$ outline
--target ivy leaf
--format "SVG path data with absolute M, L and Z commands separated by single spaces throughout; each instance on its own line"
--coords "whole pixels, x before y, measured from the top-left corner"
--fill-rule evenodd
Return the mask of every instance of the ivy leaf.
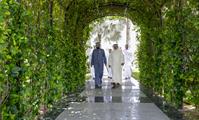
M 12 68 L 11 73 L 12 77 L 18 77 L 19 75 L 19 73 L 22 69 L 20 67 L 14 66 L 16 67 Z

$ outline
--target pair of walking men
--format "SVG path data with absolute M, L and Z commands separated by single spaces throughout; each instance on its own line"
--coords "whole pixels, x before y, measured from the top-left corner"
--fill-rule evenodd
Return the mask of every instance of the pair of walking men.
M 122 81 L 122 67 L 124 64 L 124 56 L 122 52 L 123 51 L 119 49 L 117 44 L 114 44 L 113 46 L 113 50 L 110 54 L 108 60 L 108 67 L 111 68 L 112 78 L 113 89 L 115 87 L 117 86 L 115 85 L 120 85 Z M 97 88 L 101 88 L 103 73 L 104 65 L 104 63 L 106 67 L 107 65 L 107 61 L 104 50 L 99 47 L 101 46 L 99 42 L 97 42 L 96 45 L 96 49 L 93 50 L 91 61 L 91 66 L 94 66 L 95 76 L 95 87 Z

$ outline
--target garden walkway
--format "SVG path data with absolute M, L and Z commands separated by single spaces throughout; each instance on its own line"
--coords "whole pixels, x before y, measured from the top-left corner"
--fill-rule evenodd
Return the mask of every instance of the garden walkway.
M 141 90 L 139 84 L 135 79 L 131 78 L 131 80 L 125 80 L 121 86 L 114 89 L 111 89 L 111 83 L 106 79 L 103 80 L 103 84 L 102 89 L 95 89 L 94 86 L 94 81 L 90 80 L 86 82 L 86 88 L 83 92 L 82 90 L 81 96 L 87 97 L 85 102 L 76 102 L 70 103 L 69 107 L 64 110 L 56 119 L 57 120 L 170 120 L 167 116 L 167 115 L 162 112 Z

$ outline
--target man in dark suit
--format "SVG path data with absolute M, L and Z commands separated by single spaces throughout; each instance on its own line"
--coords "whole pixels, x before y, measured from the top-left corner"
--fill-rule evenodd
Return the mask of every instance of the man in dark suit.
M 93 51 L 91 61 L 91 66 L 94 66 L 95 74 L 95 87 L 97 88 L 101 88 L 102 82 L 103 72 L 104 68 L 104 64 L 107 65 L 107 62 L 104 50 L 100 48 L 101 46 L 100 42 L 97 42 L 96 45 L 96 47 Z

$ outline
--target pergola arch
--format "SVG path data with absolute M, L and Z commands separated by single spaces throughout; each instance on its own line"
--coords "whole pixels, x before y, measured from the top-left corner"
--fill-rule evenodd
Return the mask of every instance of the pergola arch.
M 1 63 L 0 72 L 1 80 L 0 97 L 3 101 L 3 114 L 3 118 L 7 119 L 30 118 L 27 111 L 34 109 L 34 114 L 29 113 L 34 117 L 38 112 L 34 107 L 28 108 L 33 103 L 37 106 L 51 104 L 61 98 L 65 93 L 73 91 L 83 87 L 85 82 L 86 66 L 86 42 L 88 39 L 88 34 L 89 30 L 88 25 L 95 20 L 107 16 L 121 16 L 129 18 L 135 25 L 139 27 L 140 37 L 139 35 L 140 44 L 138 51 L 138 56 L 140 75 L 140 82 L 144 85 L 152 89 L 154 93 L 165 98 L 167 102 L 178 108 L 182 108 L 186 91 L 190 90 L 192 99 L 196 107 L 199 107 L 198 102 L 198 62 L 198 28 L 198 2 L 195 0 L 41 0 L 37 1 L 33 0 L 1 0 L 0 5 L 0 26 L 1 54 L 0 64 Z M 17 110 L 10 112 L 10 108 L 17 108 Z M 16 117 L 7 116 L 11 113 Z M 20 104 L 22 100 L 25 104 Z M 127 9 L 127 14 L 124 13 Z M 41 92 L 40 88 L 44 89 Z M 11 102 L 16 100 L 16 103 Z
M 75 37 L 79 36 L 80 37 L 75 39 L 83 39 L 83 31 L 86 26 L 87 26 L 93 21 L 99 18 L 101 18 L 107 16 L 120 16 L 128 18 L 132 21 L 132 23 L 140 27 L 153 25 L 152 22 L 159 22 L 159 14 L 155 14 L 151 5 L 145 5 L 145 2 L 140 2 L 140 6 L 134 6 L 134 3 L 129 1 L 115 0 L 111 0 L 113 1 L 106 2 L 104 1 L 96 3 L 93 1 L 94 2 L 86 1 L 73 1 L 67 4 L 68 5 L 65 10 L 65 13 L 67 17 L 65 19 L 67 20 L 65 21 L 70 27 L 72 23 L 73 24 L 74 34 L 70 34 L 74 37 Z M 73 22 L 75 21 L 71 21 L 71 17 L 74 17 L 75 15 L 79 17 L 76 17 L 76 23 Z M 68 29 L 69 33 L 73 30 Z
M 131 5 L 131 2 L 122 2 L 119 0 L 115 0 L 118 2 L 114 2 L 114 0 L 111 2 L 103 2 L 99 3 L 97 7 L 95 6 L 94 5 L 94 1 L 93 3 L 86 3 L 86 1 L 82 1 L 85 3 L 83 4 L 82 5 L 80 0 L 80 4 L 79 2 L 78 7 L 75 6 L 75 4 L 68 4 L 71 6 L 68 6 L 66 10 L 67 14 L 69 12 L 68 16 L 73 16 L 69 14 L 73 14 L 74 16 L 74 12 L 77 12 L 79 20 L 78 22 L 84 27 L 90 23 L 92 21 L 98 18 L 101 18 L 107 16 L 120 16 L 130 18 L 133 23 L 140 24 L 145 24 L 149 22 L 153 17 L 153 20 L 158 19 L 159 15 L 160 14 L 157 14 L 152 10 L 150 5 L 147 6 L 143 5 L 138 7 L 136 6 Z M 94 7 L 90 7 L 93 6 L 94 6 Z M 125 13 L 126 10 L 126 15 Z M 70 19 L 69 17 L 68 19 Z M 143 3 L 144 5 L 144 2 Z
M 88 0 L 84 1 L 74 1 L 67 7 L 66 11 L 66 22 L 68 26 L 67 32 L 71 39 L 74 44 L 72 45 L 77 46 L 75 45 L 81 46 L 74 49 L 84 50 L 85 51 L 84 47 L 87 41 L 87 37 L 83 38 L 84 34 L 83 29 L 92 21 L 96 20 L 97 18 L 101 18 L 107 16 L 121 16 L 129 18 L 132 22 L 140 28 L 141 37 L 142 41 L 141 47 L 145 49 L 140 49 L 139 54 L 140 58 L 138 59 L 148 60 L 147 63 L 140 63 L 145 66 L 140 66 L 142 71 L 146 72 L 143 74 L 144 78 L 142 78 L 144 84 L 145 84 L 161 94 L 162 94 L 163 85 L 163 81 L 161 81 L 157 78 L 163 74 L 162 68 L 160 66 L 164 64 L 162 58 L 164 44 L 164 40 L 162 37 L 162 33 L 165 28 L 163 26 L 164 22 L 163 15 L 165 15 L 163 8 L 168 6 L 176 12 L 180 12 L 180 10 L 176 10 L 176 6 L 172 6 L 172 4 L 182 4 L 181 2 L 177 3 L 174 1 L 169 1 L 161 0 L 152 2 L 147 0 L 142 1 L 138 0 L 132 1 L 114 0 L 106 1 L 108 0 L 98 1 L 91 1 Z M 177 107 L 182 106 L 183 96 L 181 93 L 183 92 L 181 88 L 178 89 L 181 89 L 174 94 L 179 94 L 179 96 L 175 98 L 177 102 L 175 103 Z M 179 83 L 183 86 L 183 82 L 179 82 L 181 78 L 177 77 Z M 150 67 L 154 67 L 154 71 L 149 70 Z M 176 82 L 174 87 L 179 87 Z M 127 14 L 124 14 L 125 10 L 127 10 Z M 155 79 L 151 82 L 147 82 L 151 80 L 151 79 Z M 176 16 L 177 19 L 180 16 Z M 70 26 L 74 26 L 71 28 L 70 30 Z M 159 63 L 160 60 L 163 63 Z M 141 55 L 144 54 L 144 57 Z M 75 60 L 79 61 L 78 59 Z M 181 61 L 183 60 L 178 60 Z

